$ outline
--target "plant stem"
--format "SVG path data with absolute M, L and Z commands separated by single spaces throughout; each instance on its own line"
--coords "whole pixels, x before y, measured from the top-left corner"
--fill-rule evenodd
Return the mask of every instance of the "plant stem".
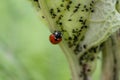
M 119 30 L 114 34 L 112 35 L 112 39 L 113 49 L 112 47 L 113 51 L 113 53 L 114 57 L 113 55 L 114 59 L 114 74 L 115 72 L 114 76 L 114 80 L 120 80 L 120 61 L 119 63 L 120 59 L 120 30 Z
M 79 69 L 79 66 L 77 65 L 77 61 L 74 55 L 68 50 L 66 48 L 64 44 L 60 44 L 60 46 L 64 52 L 67 60 L 68 60 L 69 66 L 71 71 L 72 79 L 73 80 L 81 80 L 83 79 L 79 79 L 79 71 L 78 73 Z
M 104 44 L 103 53 L 103 58 L 102 65 L 103 63 L 102 70 L 102 80 L 120 80 L 120 76 L 119 78 L 120 74 L 120 61 L 119 63 L 120 59 L 120 34 L 119 36 L 120 32 L 119 31 L 117 32 L 110 37 Z
M 72 80 L 91 80 L 91 76 L 88 76 L 84 67 L 85 66 L 80 67 L 78 60 L 74 54 L 73 55 L 70 49 L 65 49 L 68 47 L 64 45 L 66 44 L 61 43 L 60 46 L 64 52 L 65 55 L 69 65 L 72 77 Z M 81 78 L 80 71 L 83 71 L 83 75 L 82 73 L 83 76 Z
M 103 52 L 102 59 L 103 57 L 102 64 L 102 80 L 113 80 L 113 75 L 112 77 L 113 73 L 113 64 L 114 66 L 113 60 L 112 47 L 111 43 L 111 39 L 108 39 L 104 44 L 103 50 L 102 54 Z

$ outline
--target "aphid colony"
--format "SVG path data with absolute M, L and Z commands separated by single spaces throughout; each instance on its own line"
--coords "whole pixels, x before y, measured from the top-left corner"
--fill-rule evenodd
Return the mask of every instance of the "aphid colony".
M 77 12 L 77 14 L 79 13 L 86 12 L 84 13 L 89 13 L 89 14 L 94 12 L 93 6 L 95 2 L 93 1 L 95 0 L 91 0 L 90 4 L 88 5 L 80 3 L 80 2 L 75 5 L 73 1 L 71 0 L 61 0 L 61 3 L 59 4 L 60 5 L 54 8 L 49 8 L 49 12 L 51 17 L 53 20 L 54 22 L 55 20 L 56 26 L 57 28 L 55 29 L 59 29 L 54 31 L 60 31 L 64 37 L 64 33 L 67 31 L 64 27 L 64 25 L 63 18 L 67 16 L 64 15 L 65 12 L 71 13 L 72 14 L 68 17 L 66 18 L 68 18 L 66 22 L 68 21 L 68 22 L 72 23 L 72 21 L 75 21 L 74 16 Z M 80 25 L 80 27 L 75 28 L 73 28 L 77 26 L 73 26 L 72 33 L 71 31 L 72 35 L 73 36 L 69 36 L 63 40 L 66 40 L 68 44 L 68 45 L 70 48 L 74 47 L 74 51 L 76 54 L 80 52 L 79 47 L 80 47 L 78 43 L 79 42 L 84 40 L 84 35 L 83 35 L 86 31 L 88 27 L 88 22 L 86 18 L 87 18 L 89 17 L 85 17 L 81 15 L 79 16 L 78 17 L 76 21 L 78 25 L 79 23 Z M 53 30 L 53 32 L 52 35 L 54 32 Z

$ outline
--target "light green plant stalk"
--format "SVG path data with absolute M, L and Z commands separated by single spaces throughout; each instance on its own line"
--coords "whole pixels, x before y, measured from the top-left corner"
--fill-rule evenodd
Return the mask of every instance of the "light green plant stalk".
M 62 41 L 59 45 L 64 52 L 69 63 L 72 75 L 72 80 L 90 80 L 91 78 L 92 73 L 95 71 L 97 63 L 96 63 L 99 51 L 100 51 L 101 45 L 103 42 L 107 40 L 109 36 L 110 36 L 120 28 L 120 21 L 119 6 L 119 2 L 116 0 L 29 0 L 32 1 L 35 7 L 38 12 L 38 14 L 42 20 L 43 21 L 46 23 L 51 32 L 57 31 L 61 31 L 63 40 Z
M 112 35 L 104 44 L 103 53 L 103 68 L 102 66 L 103 70 L 102 73 L 103 77 L 102 75 L 102 80 L 120 80 L 120 61 L 119 63 L 120 59 L 120 31 L 118 31 Z

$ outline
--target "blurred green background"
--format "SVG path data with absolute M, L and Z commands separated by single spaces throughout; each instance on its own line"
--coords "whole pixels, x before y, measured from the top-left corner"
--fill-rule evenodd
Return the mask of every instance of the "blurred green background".
M 58 45 L 53 45 L 50 43 L 48 38 L 50 33 L 47 27 L 42 23 L 40 21 L 37 15 L 35 10 L 32 6 L 31 3 L 27 2 L 27 0 L 0 0 L 0 80 L 70 80 L 70 73 L 67 62 L 63 53 L 60 49 Z

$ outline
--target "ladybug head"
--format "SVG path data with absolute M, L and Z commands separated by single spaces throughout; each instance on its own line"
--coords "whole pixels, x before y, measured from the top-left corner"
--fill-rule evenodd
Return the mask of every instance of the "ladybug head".
M 56 39 L 62 38 L 62 35 L 60 31 L 56 31 L 53 33 Z

